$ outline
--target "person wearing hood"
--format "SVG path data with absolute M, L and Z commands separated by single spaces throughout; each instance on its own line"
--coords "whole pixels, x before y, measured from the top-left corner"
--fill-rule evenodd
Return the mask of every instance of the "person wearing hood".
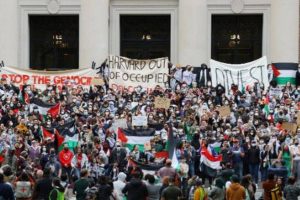
M 54 178 L 52 182 L 53 189 L 51 191 L 49 196 L 49 200 L 58 200 L 56 199 L 63 200 L 64 198 L 64 194 L 65 188 L 61 185 L 60 180 L 59 178 Z
M 124 193 L 123 195 L 122 191 L 126 184 L 125 182 L 127 175 L 125 173 L 121 172 L 120 172 L 117 177 L 117 180 L 113 182 L 114 191 L 116 192 L 117 196 L 117 198 L 121 200 L 124 199 Z
M 241 185 L 240 185 L 239 181 L 239 177 L 237 175 L 233 175 L 231 178 L 232 183 L 231 184 L 227 190 L 226 193 L 226 200 L 237 200 L 237 199 L 241 200 L 246 199 L 246 195 L 245 188 Z
M 127 200 L 142 200 L 146 199 L 148 195 L 148 191 L 146 186 L 140 179 L 140 174 L 138 173 L 134 173 L 133 175 L 132 173 L 132 178 L 129 183 L 126 184 L 122 191 L 123 194 L 126 194 L 127 198 Z

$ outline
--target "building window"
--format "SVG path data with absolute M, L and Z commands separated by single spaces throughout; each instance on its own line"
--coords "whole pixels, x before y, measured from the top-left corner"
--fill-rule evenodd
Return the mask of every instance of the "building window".
M 30 39 L 30 68 L 34 69 L 45 70 L 52 70 L 77 69 L 79 65 L 79 15 L 58 15 L 54 16 L 44 15 L 29 15 Z
M 128 57 L 134 59 L 149 59 L 163 57 L 168 57 L 170 60 L 170 19 L 171 19 L 170 15 L 120 15 L 120 43 L 121 41 L 120 50 L 121 56 Z
M 259 15 L 212 15 L 212 40 L 211 51 L 212 59 L 227 63 L 235 64 L 239 64 L 249 62 L 259 58 L 262 56 L 262 37 L 263 19 L 263 15 L 257 14 Z

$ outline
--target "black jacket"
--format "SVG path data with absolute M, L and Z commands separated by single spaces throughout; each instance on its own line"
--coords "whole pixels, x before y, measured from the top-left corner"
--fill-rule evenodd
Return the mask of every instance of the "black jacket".
M 259 148 L 255 147 L 251 147 L 248 151 L 249 164 L 259 164 L 260 162 L 260 152 Z
M 133 178 L 132 178 L 130 182 L 126 184 L 122 191 L 125 194 L 127 194 L 127 200 L 145 200 L 148 195 L 148 193 L 146 185 L 140 180 Z

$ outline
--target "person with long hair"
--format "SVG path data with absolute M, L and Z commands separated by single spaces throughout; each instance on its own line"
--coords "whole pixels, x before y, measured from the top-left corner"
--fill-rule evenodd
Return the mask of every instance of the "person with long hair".
M 288 145 L 286 144 L 284 144 L 282 151 L 279 152 L 278 160 L 279 158 L 279 160 L 283 160 L 284 162 L 284 166 L 287 168 L 288 172 L 288 176 L 292 175 L 291 174 L 292 161 L 293 157 Z

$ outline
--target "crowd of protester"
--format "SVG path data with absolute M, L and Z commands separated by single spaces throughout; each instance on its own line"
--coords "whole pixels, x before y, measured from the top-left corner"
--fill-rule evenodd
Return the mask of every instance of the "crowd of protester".
M 299 143 L 300 129 L 294 131 L 282 129 L 284 122 L 297 123 L 297 113 L 300 108 L 300 86 L 296 87 L 289 83 L 279 87 L 273 79 L 268 89 L 258 83 L 240 90 L 237 85 L 233 85 L 228 93 L 222 85 L 212 87 L 209 80 L 204 84 L 194 83 L 193 67 L 182 68 L 176 66 L 170 72 L 170 88 L 164 89 L 158 85 L 148 94 L 141 86 L 132 91 L 124 90 L 113 90 L 106 85 L 83 88 L 79 85 L 66 85 L 60 90 L 54 85 L 47 85 L 45 90 L 36 89 L 33 85 L 25 85 L 22 89 L 2 78 L 0 82 L 0 199 L 10 200 L 14 199 L 25 200 L 36 199 L 41 200 L 84 199 L 113 200 L 172 200 L 181 199 L 204 200 L 208 199 L 217 200 L 254 200 L 257 188 L 261 187 L 264 191 L 261 198 L 265 200 L 284 197 L 289 200 L 297 199 L 300 194 L 300 190 L 297 185 L 300 179 L 300 147 Z M 179 161 L 178 167 L 173 167 L 171 158 L 164 160 L 164 166 L 154 173 L 143 171 L 142 166 L 130 165 L 129 158 L 134 157 L 138 160 L 146 154 L 137 148 L 131 149 L 117 139 L 116 133 L 112 127 L 115 119 L 126 119 L 128 128 L 134 130 L 138 127 L 132 126 L 132 116 L 148 116 L 148 126 L 143 128 L 162 126 L 156 133 L 152 148 L 164 148 L 169 133 L 173 133 L 176 140 L 176 156 Z M 79 143 L 74 149 L 65 144 L 62 150 L 58 148 L 56 139 L 46 138 L 41 133 L 43 127 L 54 128 L 74 121 L 79 135 Z M 222 155 L 221 169 L 215 170 L 205 167 L 200 162 L 202 148 L 218 143 L 222 146 L 216 153 Z M 55 118 L 50 115 L 42 116 L 37 108 L 31 107 L 30 102 L 23 100 L 24 95 L 30 99 L 37 98 L 49 103 L 60 103 L 60 112 Z M 154 97 L 165 97 L 171 100 L 169 109 L 157 109 L 154 105 Z M 218 109 L 223 106 L 229 106 L 231 113 L 227 116 L 221 116 Z

